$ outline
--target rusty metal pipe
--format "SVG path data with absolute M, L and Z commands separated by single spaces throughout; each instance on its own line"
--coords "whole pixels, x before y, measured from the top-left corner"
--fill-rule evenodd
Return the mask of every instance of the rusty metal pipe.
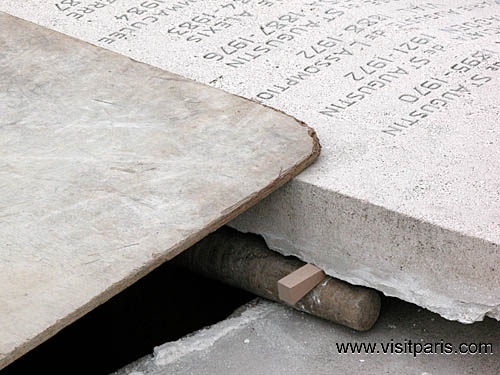
M 283 303 L 279 298 L 277 283 L 280 279 L 304 265 L 304 263 L 296 258 L 283 256 L 269 249 L 261 237 L 253 234 L 244 234 L 228 227 L 223 227 L 172 260 L 173 263 L 209 278 L 215 279 L 250 292 L 267 299 Z M 360 331 L 369 330 L 375 323 L 379 315 L 381 302 L 378 293 L 374 290 L 358 286 L 354 286 L 340 280 L 327 276 L 324 281 L 318 285 L 292 307 L 296 309 L 354 329 Z

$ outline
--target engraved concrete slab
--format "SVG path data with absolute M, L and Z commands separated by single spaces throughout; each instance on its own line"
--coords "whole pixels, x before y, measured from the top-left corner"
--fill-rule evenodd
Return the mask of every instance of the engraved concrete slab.
M 126 287 L 164 261 L 170 259 L 262 198 L 310 164 L 319 153 L 319 145 L 312 130 L 292 118 L 277 111 L 93 46 L 0 12 L 0 364 L 1 368 Z
M 486 314 L 500 319 L 500 141 L 499 130 L 500 4 L 491 0 L 435 0 L 421 3 L 408 0 L 256 0 L 242 1 L 210 0 L 162 1 L 156 0 L 86 1 L 2 1 L 1 9 L 132 57 L 270 105 L 307 122 L 316 129 L 325 149 L 317 164 L 231 224 L 238 229 L 263 234 L 270 247 L 285 254 L 293 254 L 324 269 L 329 274 L 353 283 L 369 286 L 435 311 L 450 319 L 468 322 L 482 319 Z

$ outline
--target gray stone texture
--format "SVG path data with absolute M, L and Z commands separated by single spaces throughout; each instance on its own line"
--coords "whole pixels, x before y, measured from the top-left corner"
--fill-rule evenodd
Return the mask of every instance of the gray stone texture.
M 363 333 L 357 332 L 271 302 L 259 301 L 254 306 L 250 306 L 224 321 L 174 342 L 167 343 L 156 348 L 153 353 L 118 371 L 113 375 L 203 375 L 207 374 L 228 375 L 240 374 L 263 375 L 299 375 L 308 374 L 321 375 L 344 374 L 354 375 L 393 374 L 416 375 L 498 375 L 500 371 L 500 360 L 498 336 L 498 322 L 491 319 L 469 325 L 447 321 L 437 315 L 413 305 L 395 299 L 385 300 L 383 312 L 373 330 Z M 377 345 L 374 353 L 338 354 L 337 345 L 350 343 Z M 392 344 L 407 344 L 407 353 L 397 354 L 384 354 L 381 345 Z M 417 354 L 409 353 L 410 342 L 434 346 L 433 353 Z M 452 354 L 441 354 L 440 343 L 451 345 Z M 476 354 L 455 354 L 462 344 L 467 344 L 460 349 L 477 351 Z M 482 355 L 474 344 L 491 344 L 492 351 L 483 346 Z
M 287 115 L 244 99 L 138 62 L 0 12 L 0 369 L 129 285 L 164 261 L 172 258 L 249 207 L 297 174 L 317 157 L 319 146 L 312 130 Z
M 324 147 L 317 164 L 231 224 L 239 230 L 262 234 L 271 248 L 315 264 L 331 275 L 355 284 L 366 285 L 435 311 L 447 318 L 469 323 L 488 315 L 500 319 L 500 149 L 499 130 L 500 6 L 493 0 L 437 0 L 428 2 L 365 0 L 171 1 L 122 0 L 94 9 L 51 2 L 3 0 L 0 9 L 135 58 L 283 110 L 316 129 Z

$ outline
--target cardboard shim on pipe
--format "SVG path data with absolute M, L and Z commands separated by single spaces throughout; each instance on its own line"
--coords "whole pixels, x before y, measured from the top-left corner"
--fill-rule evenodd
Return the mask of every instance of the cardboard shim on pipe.
M 279 298 L 286 303 L 293 305 L 296 303 L 310 291 L 324 279 L 326 275 L 321 269 L 311 264 L 307 264 L 279 280 L 278 283 L 278 288 Z

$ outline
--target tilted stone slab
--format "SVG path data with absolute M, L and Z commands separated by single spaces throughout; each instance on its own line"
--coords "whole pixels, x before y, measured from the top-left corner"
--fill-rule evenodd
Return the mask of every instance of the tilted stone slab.
M 173 257 L 265 196 L 310 164 L 319 154 L 319 145 L 312 130 L 292 118 L 277 111 L 93 46 L 0 12 L 0 369 L 162 263 Z
M 49 2 L 4 0 L 0 7 L 15 14 L 135 58 L 270 105 L 303 120 L 316 129 L 324 147 L 320 161 L 285 187 L 231 224 L 238 229 L 263 234 L 270 247 L 285 254 L 294 254 L 335 276 L 353 283 L 371 286 L 386 293 L 418 304 L 449 318 L 469 323 L 489 315 L 500 319 L 500 212 L 499 59 L 500 4 L 492 0 L 445 0 L 418 2 L 407 0 L 262 0 L 242 1 L 210 0 L 163 1 L 121 0 L 96 7 L 90 2 Z

